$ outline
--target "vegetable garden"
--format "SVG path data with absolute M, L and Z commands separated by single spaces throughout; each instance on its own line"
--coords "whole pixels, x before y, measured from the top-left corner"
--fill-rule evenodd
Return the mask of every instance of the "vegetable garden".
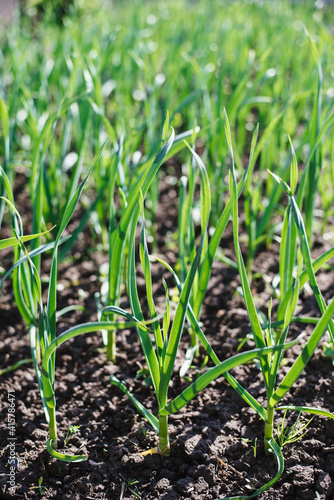
M 1 498 L 19 497 L 127 499 L 299 499 L 332 498 L 334 487 L 333 408 L 334 316 L 334 165 L 333 6 L 320 0 L 314 3 L 251 1 L 147 1 L 111 2 L 78 0 L 71 2 L 25 2 L 1 35 L 0 124 L 0 281 L 1 489 Z

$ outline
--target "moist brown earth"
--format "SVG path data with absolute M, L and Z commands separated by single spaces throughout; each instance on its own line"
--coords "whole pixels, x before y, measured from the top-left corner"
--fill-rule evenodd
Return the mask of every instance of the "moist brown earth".
M 140 454 L 158 444 L 156 435 L 120 390 L 110 384 L 109 375 L 113 374 L 126 383 L 138 400 L 156 414 L 157 406 L 151 387 L 145 385 L 143 378 L 136 379 L 137 371 L 146 365 L 134 330 L 119 332 L 117 340 L 117 363 L 106 362 L 100 333 L 77 337 L 59 348 L 56 361 L 56 394 L 59 438 L 64 440 L 69 424 L 81 426 L 65 448 L 67 453 L 89 453 L 88 461 L 76 464 L 60 462 L 51 457 L 45 449 L 48 432 L 32 363 L 25 364 L 15 371 L 0 377 L 1 418 L 0 449 L 0 498 L 17 498 L 96 499 L 180 499 L 209 500 L 235 495 L 249 495 L 276 475 L 277 465 L 274 456 L 265 456 L 263 449 L 264 424 L 233 390 L 222 376 L 211 384 L 183 409 L 169 419 L 171 450 L 169 457 Z M 334 427 L 332 421 L 316 415 L 309 425 L 303 439 L 284 447 L 285 471 L 275 486 L 259 496 L 260 500 L 305 500 L 334 498 Z M 221 360 L 234 354 L 241 340 L 251 330 L 243 300 L 236 291 L 239 284 L 237 272 L 222 263 L 216 262 L 202 313 L 203 329 Z M 64 288 L 59 294 L 59 309 L 72 304 L 83 304 L 86 310 L 69 313 L 58 320 L 59 333 L 73 325 L 97 319 L 94 294 L 100 290 L 99 267 L 107 256 L 93 250 L 95 246 L 90 231 L 86 230 L 70 258 L 61 267 L 59 279 Z M 288 404 L 315 406 L 334 412 L 332 363 L 319 346 L 304 372 L 283 401 Z M 0 356 L 2 369 L 30 356 L 27 331 L 15 305 L 11 284 L 8 279 L 0 297 Z M 253 290 L 258 298 L 256 305 L 266 313 L 272 292 L 270 280 L 278 271 L 278 247 L 275 243 L 270 249 L 262 249 L 255 259 L 254 270 L 260 276 L 253 281 Z M 167 245 L 168 233 L 176 230 L 177 209 L 174 191 L 163 184 L 158 217 L 158 253 L 171 263 L 175 262 L 175 250 Z M 265 403 L 265 390 L 259 371 L 253 363 L 234 370 L 233 374 L 260 402 Z M 169 393 L 170 399 L 180 393 L 189 383 L 178 375 L 188 344 L 188 335 L 185 331 Z M 163 304 L 162 275 L 172 289 L 173 283 L 165 269 L 155 263 L 153 267 L 156 299 Z M 320 272 L 317 280 L 327 302 L 334 295 L 333 271 Z M 306 290 L 301 293 L 301 313 L 305 315 L 319 315 L 314 297 Z M 10 441 L 8 425 L 9 393 L 15 395 L 15 441 Z M 15 496 L 9 490 L 11 447 L 15 442 Z M 281 378 L 301 350 L 299 344 L 286 352 L 285 364 L 281 369 Z M 234 258 L 230 227 L 220 244 L 227 256 Z M 205 353 L 201 351 L 195 367 L 187 373 L 193 379 L 199 374 Z M 3 252 L 1 266 L 10 267 L 12 257 L 10 252 Z M 314 257 L 326 250 L 328 245 L 321 241 L 314 247 Z M 298 336 L 303 327 L 293 325 L 290 337 Z M 289 426 L 295 422 L 297 415 L 290 411 L 287 417 Z M 48 274 L 49 258 L 44 258 L 43 273 Z M 139 293 L 144 294 L 143 283 L 139 273 Z M 277 411 L 276 422 L 282 422 L 282 415 Z

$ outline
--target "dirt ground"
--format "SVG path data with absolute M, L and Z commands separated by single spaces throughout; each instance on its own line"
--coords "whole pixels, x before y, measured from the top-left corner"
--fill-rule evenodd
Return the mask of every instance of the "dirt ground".
M 153 412 L 157 411 L 156 400 L 142 378 L 136 379 L 137 372 L 145 363 L 135 331 L 120 331 L 117 341 L 117 364 L 106 363 L 100 334 L 81 336 L 62 346 L 57 353 L 56 381 L 57 417 L 60 439 L 64 438 L 69 424 L 81 426 L 66 448 L 68 453 L 86 452 L 90 455 L 87 462 L 72 464 L 55 461 L 44 448 L 48 433 L 32 363 L 0 377 L 1 422 L 0 443 L 0 498 L 12 498 L 9 481 L 9 465 L 12 450 L 7 421 L 10 394 L 15 394 L 15 498 L 40 498 L 71 499 L 125 499 L 170 500 L 179 499 L 210 500 L 238 494 L 247 495 L 253 492 L 276 474 L 275 458 L 264 456 L 263 445 L 264 425 L 252 409 L 248 407 L 221 376 L 188 405 L 169 419 L 171 444 L 170 458 L 157 455 L 142 456 L 139 452 L 152 448 L 157 443 L 155 434 L 121 391 L 110 384 L 109 375 L 113 374 L 126 383 L 140 401 Z M 283 476 L 274 487 L 260 496 L 259 500 L 306 500 L 334 498 L 334 425 L 328 419 L 316 416 L 312 421 L 303 440 L 284 447 L 285 469 Z M 239 282 L 236 271 L 221 263 L 216 263 L 203 310 L 202 318 L 204 330 L 221 361 L 233 354 L 250 327 L 242 298 L 236 292 Z M 74 304 L 83 304 L 86 309 L 64 316 L 59 322 L 59 333 L 71 326 L 97 317 L 94 295 L 100 288 L 99 267 L 106 259 L 105 255 L 90 250 L 90 233 L 87 229 L 73 252 L 74 257 L 62 265 L 60 276 L 63 291 L 59 295 L 59 308 Z M 333 412 L 333 365 L 319 347 L 307 368 L 285 399 L 286 403 L 321 407 Z M 15 305 L 11 284 L 9 279 L 0 296 L 0 366 L 5 367 L 30 356 L 27 332 Z M 175 227 L 177 212 L 175 195 L 167 185 L 163 184 L 158 215 L 158 253 L 171 263 L 175 262 L 175 254 L 166 244 L 166 233 Z M 270 281 L 265 276 L 273 277 L 278 270 L 276 245 L 269 249 L 263 249 L 256 258 L 254 269 L 261 277 L 254 281 L 253 290 L 258 296 L 257 306 L 266 311 L 271 293 Z M 259 372 L 253 363 L 233 370 L 233 374 L 262 403 L 265 398 L 265 391 Z M 327 301 L 334 295 L 333 270 L 319 274 L 319 285 Z M 172 288 L 171 276 L 159 265 L 153 265 L 155 297 L 160 293 L 162 275 Z M 315 299 L 305 290 L 302 294 L 301 314 L 318 314 Z M 180 378 L 176 369 L 168 397 L 176 397 L 189 383 Z M 281 369 L 282 377 L 301 350 L 297 344 L 286 353 L 285 365 Z M 231 231 L 229 226 L 221 244 L 228 256 L 233 258 Z M 185 331 L 177 361 L 177 369 L 181 366 L 189 339 Z M 195 367 L 188 375 L 193 378 L 199 373 L 204 356 L 202 351 Z M 8 268 L 12 258 L 10 251 L 2 254 L 1 265 Z M 314 250 L 315 256 L 328 247 L 320 239 Z M 295 338 L 301 331 L 301 326 L 292 326 L 290 335 Z M 296 415 L 291 412 L 288 418 L 289 426 L 295 421 Z M 49 258 L 44 260 L 44 274 L 48 274 Z M 80 210 L 75 214 L 74 225 L 80 216 Z M 42 491 L 37 485 L 42 477 Z M 281 422 L 281 415 L 277 412 L 277 422 Z M 143 284 L 139 279 L 139 294 Z

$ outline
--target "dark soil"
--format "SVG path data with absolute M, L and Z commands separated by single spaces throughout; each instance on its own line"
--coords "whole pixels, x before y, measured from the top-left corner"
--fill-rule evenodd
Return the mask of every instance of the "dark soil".
M 238 494 L 249 495 L 276 475 L 277 467 L 274 456 L 265 456 L 263 449 L 264 424 L 221 376 L 177 414 L 170 417 L 171 457 L 155 455 L 143 456 L 139 453 L 157 445 L 156 435 L 123 394 L 109 382 L 109 374 L 115 374 L 120 380 L 125 380 L 138 399 L 155 413 L 157 406 L 150 387 L 146 387 L 144 379 L 136 379 L 137 371 L 145 365 L 135 331 L 119 332 L 117 345 L 118 355 L 116 364 L 106 363 L 100 334 L 81 336 L 60 347 L 57 354 L 56 389 L 59 438 L 64 439 L 69 424 L 81 426 L 66 448 L 68 453 L 88 452 L 88 462 L 73 464 L 55 461 L 45 449 L 48 432 L 32 363 L 28 363 L 0 378 L 1 416 L 0 498 L 23 498 L 40 497 L 62 499 L 181 499 L 210 500 Z M 307 433 L 302 440 L 284 447 L 285 471 L 276 486 L 257 498 L 263 500 L 334 498 L 334 427 L 331 420 L 316 415 L 309 426 Z M 221 360 L 235 353 L 240 340 L 251 330 L 243 301 L 236 291 L 239 284 L 237 273 L 223 263 L 216 263 L 202 314 L 204 330 Z M 99 265 L 107 258 L 102 254 L 89 252 L 91 234 L 87 230 L 73 253 L 74 259 L 63 264 L 59 277 L 64 290 L 59 293 L 59 308 L 78 303 L 84 304 L 86 310 L 68 314 L 59 320 L 59 334 L 73 324 L 97 319 L 94 293 L 100 290 Z M 325 357 L 320 346 L 302 375 L 284 401 L 289 404 L 315 406 L 334 411 L 332 366 L 331 359 Z M 9 279 L 0 297 L 0 345 L 1 367 L 5 367 L 30 356 L 27 332 L 15 305 Z M 255 260 L 254 269 L 261 277 L 254 280 L 253 288 L 258 297 L 257 306 L 266 311 L 271 293 L 270 280 L 278 270 L 277 250 L 275 246 L 261 252 Z M 175 261 L 174 251 L 166 246 L 167 234 L 174 229 L 177 210 L 173 189 L 165 187 L 161 199 L 158 224 L 159 250 L 167 261 Z M 253 363 L 233 371 L 233 375 L 261 402 L 265 402 L 265 391 L 259 372 Z M 319 284 L 327 301 L 333 296 L 333 272 L 327 271 L 319 275 Z M 7 423 L 9 405 L 8 394 L 15 394 L 15 441 L 11 441 Z M 303 314 L 318 315 L 315 299 L 303 290 Z M 15 495 L 9 491 L 11 447 L 15 442 Z M 180 379 L 176 370 L 169 396 L 175 398 L 189 383 Z M 286 353 L 286 365 L 281 368 L 282 377 L 301 350 L 297 345 Z M 161 265 L 154 265 L 156 289 L 160 290 L 161 277 L 170 278 Z M 227 255 L 234 258 L 229 230 L 221 243 Z M 176 366 L 181 365 L 189 339 L 185 332 Z M 9 268 L 11 260 L 11 253 L 3 253 L 2 267 Z M 295 336 L 301 332 L 301 326 L 292 326 L 290 335 Z M 291 412 L 288 417 L 288 425 L 292 425 L 297 416 Z M 44 271 L 47 276 L 49 261 L 45 258 Z M 316 248 L 316 253 L 326 250 L 322 244 Z M 202 351 L 196 365 L 201 365 L 204 355 Z M 193 379 L 200 368 L 188 373 Z M 282 416 L 277 411 L 276 422 L 281 422 Z M 37 483 L 43 478 L 41 489 Z

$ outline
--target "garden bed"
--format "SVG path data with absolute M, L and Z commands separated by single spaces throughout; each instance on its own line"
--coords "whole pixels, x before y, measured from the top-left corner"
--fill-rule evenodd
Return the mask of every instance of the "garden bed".
M 262 436 L 264 425 L 252 409 L 247 407 L 222 376 L 178 413 L 169 417 L 171 448 L 170 457 L 140 454 L 156 445 L 156 435 L 123 394 L 108 381 L 111 373 L 126 382 L 138 399 L 155 412 L 157 408 L 152 393 L 142 378 L 136 380 L 136 374 L 145 363 L 134 329 L 120 332 L 117 338 L 117 364 L 106 363 L 101 334 L 81 336 L 70 341 L 59 349 L 56 360 L 56 383 L 57 415 L 60 439 L 64 438 L 70 424 L 81 427 L 66 447 L 67 452 L 88 452 L 89 461 L 79 464 L 67 464 L 53 459 L 45 449 L 48 432 L 32 364 L 27 364 L 0 378 L 2 432 L 1 437 L 1 498 L 12 498 L 8 488 L 9 432 L 6 423 L 8 412 L 8 394 L 15 393 L 15 456 L 18 460 L 15 475 L 15 498 L 39 497 L 43 493 L 44 498 L 177 499 L 209 500 L 239 494 L 250 494 L 276 474 L 276 459 L 265 455 Z M 331 498 L 334 484 L 334 428 L 331 420 L 315 415 L 302 440 L 284 447 L 285 471 L 275 487 L 260 495 L 260 499 L 300 499 Z M 202 315 L 204 330 L 220 359 L 224 359 L 235 353 L 240 341 L 251 329 L 242 298 L 235 292 L 239 284 L 237 271 L 218 261 L 214 267 Z M 59 282 L 63 290 L 59 295 L 59 308 L 75 304 L 84 304 L 85 312 L 73 312 L 59 320 L 59 333 L 77 323 L 96 320 L 95 292 L 100 291 L 99 269 L 106 256 L 90 250 L 90 234 L 87 230 L 75 247 L 75 262 L 67 261 L 61 268 Z M 333 367 L 330 358 L 324 356 L 320 346 L 300 378 L 284 401 L 289 404 L 315 406 L 334 411 L 333 394 Z M 5 367 L 30 356 L 27 333 L 14 302 L 9 280 L 0 299 L 2 315 L 0 339 L 1 366 Z M 254 280 L 254 291 L 258 299 L 257 306 L 266 309 L 271 291 L 271 279 L 278 272 L 277 247 L 261 251 L 255 260 L 254 269 L 261 277 Z M 235 369 L 233 373 L 261 403 L 265 400 L 265 392 L 258 370 L 253 363 Z M 169 195 L 170 188 L 164 183 L 159 206 L 158 235 L 170 230 L 177 208 Z M 333 271 L 322 272 L 317 278 L 326 299 L 333 295 Z M 303 292 L 302 314 L 317 315 L 316 301 L 307 292 Z M 174 398 L 189 384 L 180 379 L 176 369 L 169 395 Z M 229 226 L 221 244 L 227 256 L 233 257 L 231 231 Z M 156 290 L 163 275 L 169 281 L 168 273 L 162 266 L 154 264 L 153 273 Z M 174 252 L 166 247 L 165 239 L 161 236 L 157 253 L 175 260 Z M 301 349 L 297 345 L 287 352 L 283 374 Z M 175 367 L 180 368 L 188 343 L 186 332 Z M 188 373 L 191 378 L 197 373 L 204 356 L 202 351 L 195 368 Z M 321 253 L 328 248 L 319 243 L 313 254 Z M 290 335 L 295 336 L 301 331 L 301 327 L 292 326 Z M 297 413 L 290 413 L 288 419 L 289 427 L 295 421 Z M 42 478 L 41 492 L 37 483 Z M 11 263 L 9 253 L 6 262 Z
M 334 10 L 324 2 L 185 0 L 116 2 L 79 0 L 43 2 L 25 1 L 1 33 L 0 124 L 0 411 L 0 498 L 9 498 L 193 500 L 242 499 L 334 499 L 333 396 L 334 318 L 334 182 L 333 43 Z M 203 345 L 185 373 L 184 367 L 200 338 Z M 116 354 L 113 341 L 117 319 Z

